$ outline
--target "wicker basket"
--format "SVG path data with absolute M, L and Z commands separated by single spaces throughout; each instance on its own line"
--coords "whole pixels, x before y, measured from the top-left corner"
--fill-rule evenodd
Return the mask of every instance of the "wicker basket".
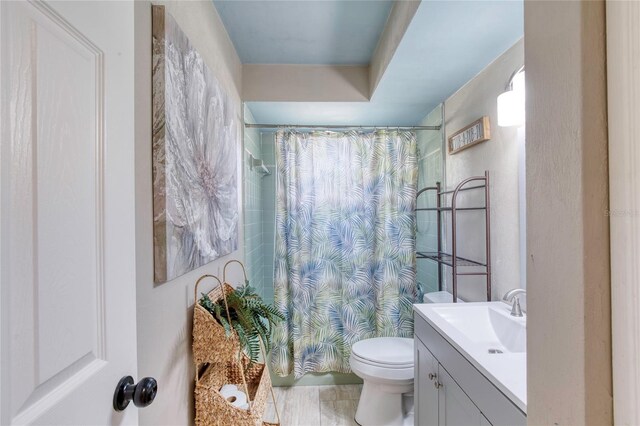
M 271 382 L 268 369 L 263 363 L 255 363 L 245 370 L 245 375 L 248 399 L 251 401 L 249 410 L 241 410 L 230 404 L 218 390 L 225 384 L 236 384 L 239 389 L 245 389 L 242 377 L 242 372 L 237 363 L 229 363 L 225 365 L 211 364 L 200 373 L 196 379 L 195 393 L 196 415 L 196 425 L 228 425 L 241 426 L 270 425 L 275 423 L 262 422 L 271 388 Z M 244 361 L 248 364 L 248 359 L 244 357 Z
M 196 302 L 194 306 L 193 333 L 193 356 L 195 365 L 197 366 L 210 363 L 225 364 L 229 362 L 233 359 L 237 359 L 240 351 L 240 345 L 238 340 L 235 335 L 227 336 L 225 330 L 211 314 L 203 307 L 198 303 L 199 297 L 197 290 L 198 285 L 196 283 Z M 216 288 L 207 294 L 213 303 L 223 298 L 223 288 L 224 290 L 224 296 L 235 290 L 229 285 L 225 284 Z M 210 275 L 205 275 L 198 280 L 198 282 L 204 278 L 210 277 L 217 280 L 217 277 Z
M 278 425 L 280 421 L 273 393 L 269 372 L 265 363 L 250 363 L 249 359 L 241 350 L 237 335 L 227 336 L 224 329 L 211 314 L 198 303 L 198 285 L 204 278 L 213 278 L 220 284 L 213 290 L 208 295 L 213 302 L 224 300 L 227 316 L 230 318 L 226 297 L 233 289 L 230 285 L 224 284 L 214 275 L 204 275 L 196 281 L 193 332 L 193 353 L 196 370 L 195 387 L 195 422 L 197 426 L 223 425 L 239 426 Z M 233 406 L 219 391 L 224 384 L 234 384 L 247 395 L 250 409 L 246 410 Z M 278 422 L 269 423 L 262 420 L 266 408 L 268 395 L 271 394 Z

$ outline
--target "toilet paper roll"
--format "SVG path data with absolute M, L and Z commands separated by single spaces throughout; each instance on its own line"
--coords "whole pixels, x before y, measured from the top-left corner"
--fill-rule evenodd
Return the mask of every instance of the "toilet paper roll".
M 225 384 L 220 390 L 221 393 L 232 391 L 237 391 L 238 389 L 239 388 L 235 385 L 229 384 Z
M 220 393 L 224 396 L 226 397 L 235 396 L 239 396 L 236 394 L 240 393 L 244 395 L 243 391 L 238 390 L 237 386 L 236 385 L 234 390 L 234 385 L 225 385 L 220 389 Z M 245 398 L 246 400 L 246 395 Z
M 247 397 L 245 393 L 240 391 L 233 391 L 229 390 L 221 393 L 223 397 L 225 397 L 228 402 L 234 406 L 239 407 L 247 404 Z

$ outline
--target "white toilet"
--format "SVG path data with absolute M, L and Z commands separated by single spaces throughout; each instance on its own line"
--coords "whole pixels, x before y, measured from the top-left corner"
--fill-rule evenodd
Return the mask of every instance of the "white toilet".
M 355 419 L 357 423 L 363 426 L 402 426 L 413 425 L 413 397 L 414 363 L 413 338 L 381 337 L 362 340 L 353 345 L 350 360 L 351 370 L 362 379 L 364 383 L 357 410 Z M 451 303 L 452 295 L 445 291 L 426 293 L 424 299 L 425 303 Z
M 401 426 L 405 424 L 413 424 L 413 397 L 414 363 L 413 338 L 381 337 L 362 340 L 353 345 L 350 360 L 351 370 L 362 379 L 364 383 L 355 418 L 356 422 L 363 426 Z

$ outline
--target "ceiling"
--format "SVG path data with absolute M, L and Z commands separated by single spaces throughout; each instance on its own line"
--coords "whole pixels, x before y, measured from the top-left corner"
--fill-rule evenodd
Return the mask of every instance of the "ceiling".
M 366 102 L 249 102 L 248 105 L 257 122 L 271 124 L 403 125 L 416 125 L 437 105 L 442 102 L 520 39 L 523 35 L 523 0 L 487 1 L 445 1 L 423 0 L 407 29 L 370 101 Z M 328 63 L 367 63 L 383 30 L 390 6 L 389 2 L 353 1 L 260 1 L 215 1 L 216 6 L 243 62 L 278 63 Z M 261 24 L 253 34 L 250 29 L 240 30 L 242 17 L 249 22 L 258 21 L 258 14 L 261 21 L 274 25 Z M 368 29 L 366 37 L 345 36 L 345 25 Z M 349 11 L 347 17 L 339 18 L 338 10 Z M 300 20 L 304 25 L 292 24 L 289 19 Z M 336 52 L 331 53 L 327 46 L 334 43 Z M 307 48 L 302 48 L 301 38 L 305 39 Z M 355 14 L 355 10 L 361 7 L 362 15 Z M 296 37 L 295 33 L 303 33 L 304 37 Z
M 213 0 L 217 10 L 223 21 L 242 63 L 263 64 L 368 64 L 375 49 L 393 4 L 391 0 L 330 1 L 332 0 L 279 1 Z

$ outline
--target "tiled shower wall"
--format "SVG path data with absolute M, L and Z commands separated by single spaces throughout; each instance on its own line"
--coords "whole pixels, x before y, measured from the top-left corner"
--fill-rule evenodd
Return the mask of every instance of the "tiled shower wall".
M 439 131 L 417 131 L 418 153 L 418 190 L 427 187 L 435 186 L 436 182 L 440 182 L 443 187 L 443 140 L 444 130 L 442 105 L 439 105 L 426 116 L 421 125 L 443 125 Z M 437 219 L 436 212 L 428 211 L 419 211 L 416 218 L 417 224 L 416 244 L 417 251 L 430 252 L 437 252 Z M 417 259 L 417 276 L 419 295 L 429 292 L 438 291 L 437 264 L 431 260 L 423 259 Z M 418 208 L 436 207 L 436 199 L 435 195 L 425 193 L 418 198 Z
M 244 137 L 244 150 L 243 159 L 245 218 L 244 217 L 245 266 L 250 284 L 256 288 L 259 294 L 263 294 L 264 290 L 263 274 L 264 260 L 263 225 L 262 208 L 263 193 L 261 188 L 263 176 L 257 169 L 251 167 L 251 159 L 250 152 L 256 158 L 260 159 L 262 155 L 260 135 L 259 129 L 245 128 Z M 245 109 L 245 121 L 253 123 L 253 118 L 248 109 Z
M 273 303 L 274 299 L 274 293 L 273 280 L 274 272 L 273 268 L 274 262 L 275 214 L 276 182 L 275 153 L 275 133 L 271 132 L 263 132 L 261 135 L 261 146 L 264 163 L 271 172 L 271 174 L 264 177 L 261 182 L 262 198 L 262 208 L 263 256 L 263 297 L 266 302 Z
M 251 285 L 255 287 L 266 302 L 270 304 L 274 303 L 273 277 L 275 216 L 275 167 L 274 142 L 275 134 L 271 132 L 261 132 L 260 129 L 245 128 L 244 177 L 245 201 L 245 260 L 248 277 Z M 262 160 L 271 174 L 266 175 L 251 167 L 250 152 L 256 158 Z M 253 121 L 250 111 L 245 109 L 245 119 L 248 123 Z

